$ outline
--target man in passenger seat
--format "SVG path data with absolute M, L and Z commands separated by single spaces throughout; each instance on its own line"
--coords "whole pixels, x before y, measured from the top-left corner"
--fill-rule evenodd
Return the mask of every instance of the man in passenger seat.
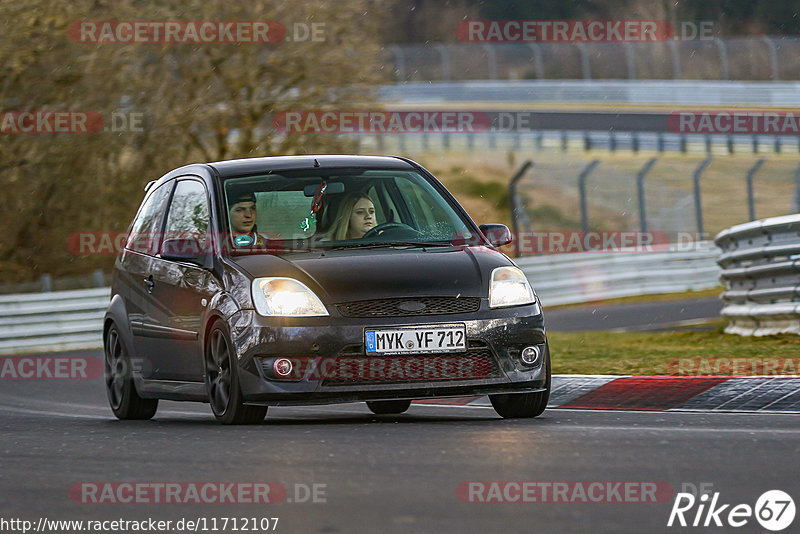
M 257 215 L 256 196 L 251 192 L 241 192 L 228 196 L 228 208 L 233 240 L 236 246 L 264 246 L 265 242 L 265 238 L 256 232 L 256 219 Z

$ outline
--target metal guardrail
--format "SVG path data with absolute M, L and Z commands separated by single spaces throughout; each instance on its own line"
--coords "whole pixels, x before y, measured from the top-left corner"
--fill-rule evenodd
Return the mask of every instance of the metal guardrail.
M 26 294 L 0 295 L 0 354 L 12 354 L 24 352 L 53 351 L 101 347 L 102 319 L 110 299 L 110 288 L 105 288 Z
M 731 227 L 719 233 L 714 241 L 723 251 L 717 261 L 722 268 L 721 279 L 727 288 L 722 296 L 724 303 L 722 314 L 729 322 L 725 332 L 748 336 L 759 336 L 783 333 L 800 333 L 800 215 L 790 215 L 759 220 Z
M 668 119 L 673 111 L 699 111 L 713 106 L 722 110 L 744 106 L 796 108 L 800 82 L 763 82 L 688 80 L 628 81 L 530 80 L 493 81 L 473 81 L 420 83 L 414 82 L 385 85 L 378 90 L 379 99 L 390 108 L 408 110 L 452 108 L 460 104 L 460 111 L 480 111 L 518 121 L 524 116 L 524 128 L 509 128 L 495 123 L 488 132 L 457 133 L 356 134 L 365 150 L 395 151 L 472 151 L 477 147 L 494 150 L 512 150 L 573 147 L 587 151 L 598 148 L 610 150 L 704 152 L 708 154 L 759 153 L 800 153 L 800 136 L 756 133 L 682 133 L 669 130 Z M 639 109 L 572 111 L 546 111 L 529 109 L 531 102 L 548 103 L 576 103 L 671 106 L 672 111 Z
M 517 259 L 518 263 L 529 278 L 545 306 L 590 301 L 627 296 L 705 289 L 717 285 L 720 272 L 714 260 L 720 252 L 708 242 L 695 243 L 689 252 L 673 245 L 666 251 L 643 253 L 628 253 L 624 252 L 559 254 Z M 110 287 L 84 290 L 0 296 L 0 355 L 41 351 L 45 352 L 78 349 L 94 349 L 102 347 L 102 319 L 110 298 Z
M 577 42 L 433 43 L 388 46 L 385 63 L 398 81 L 450 81 L 456 79 L 582 79 L 633 80 L 640 79 L 661 80 L 676 79 L 747 80 L 792 80 L 798 77 L 798 65 L 795 59 L 800 49 L 800 38 L 784 36 L 751 36 L 739 38 L 696 39 L 688 34 L 685 39 L 673 39 L 660 42 L 619 43 L 599 42 Z
M 670 245 L 666 250 L 640 253 L 630 252 L 587 252 L 520 258 L 515 260 L 531 282 L 544 306 L 568 304 L 631 296 L 708 289 L 717 286 L 720 270 L 715 261 L 720 251 L 709 241 L 692 243 L 691 250 L 686 250 L 687 246 Z
M 455 82 L 412 82 L 383 85 L 378 92 L 379 99 L 387 104 L 428 104 L 485 102 L 494 103 L 557 103 L 590 103 L 674 106 L 678 109 L 696 109 L 692 106 L 726 106 L 730 107 L 747 106 L 796 108 L 800 82 L 792 81 L 767 82 L 745 81 L 683 80 L 507 80 L 503 81 L 472 80 Z

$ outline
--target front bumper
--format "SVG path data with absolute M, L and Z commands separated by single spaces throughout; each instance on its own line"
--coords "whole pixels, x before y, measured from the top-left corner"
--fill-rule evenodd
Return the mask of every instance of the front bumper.
M 228 320 L 239 362 L 240 384 L 245 402 L 257 404 L 282 405 L 318 404 L 372 400 L 410 399 L 540 391 L 545 388 L 547 351 L 543 316 L 534 305 L 496 310 L 483 309 L 478 313 L 372 319 L 352 319 L 339 317 L 291 318 L 265 318 L 249 310 L 238 312 Z M 383 376 L 376 380 L 373 375 L 344 378 L 311 373 L 288 380 L 276 378 L 270 372 L 273 360 L 281 357 L 306 361 L 334 360 L 342 362 L 367 362 L 375 365 L 374 358 L 391 358 L 393 363 L 410 357 L 424 363 L 437 358 L 457 363 L 464 359 L 480 362 L 479 373 L 431 377 Z M 465 324 L 468 352 L 426 355 L 366 356 L 364 349 L 364 331 L 368 328 L 392 327 Z M 535 365 L 525 364 L 520 358 L 521 349 L 528 346 L 539 346 L 543 355 Z

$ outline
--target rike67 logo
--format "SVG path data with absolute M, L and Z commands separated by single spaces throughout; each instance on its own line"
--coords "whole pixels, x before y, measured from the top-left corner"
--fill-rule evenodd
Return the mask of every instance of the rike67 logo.
M 780 490 L 769 490 L 762 494 L 756 501 L 754 506 L 747 504 L 723 504 L 720 500 L 720 492 L 715 492 L 710 495 L 706 492 L 698 497 L 691 493 L 677 493 L 667 524 L 668 527 L 677 526 L 705 527 L 714 526 L 718 527 L 727 526 L 737 528 L 749 524 L 754 518 L 762 528 L 775 532 L 785 530 L 793 521 L 796 513 L 795 504 L 791 496 Z

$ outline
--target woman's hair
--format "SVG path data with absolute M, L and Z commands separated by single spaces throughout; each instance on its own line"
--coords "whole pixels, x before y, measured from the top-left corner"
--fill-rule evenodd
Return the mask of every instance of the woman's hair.
M 347 195 L 340 204 L 337 215 L 330 228 L 329 234 L 332 240 L 342 240 L 347 239 L 350 218 L 354 207 L 359 200 L 363 199 L 372 200 L 364 193 L 358 192 Z

